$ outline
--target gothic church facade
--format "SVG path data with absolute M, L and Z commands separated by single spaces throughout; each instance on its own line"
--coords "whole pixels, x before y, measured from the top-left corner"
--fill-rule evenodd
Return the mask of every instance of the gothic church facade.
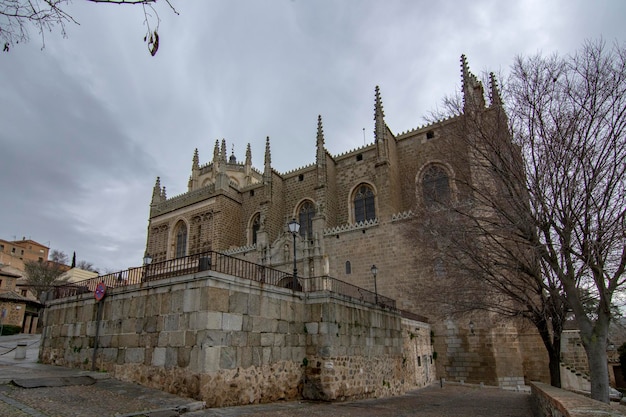
M 409 238 L 405 232 L 415 205 L 434 196 L 453 198 L 459 191 L 458 183 L 476 181 L 480 176 L 465 158 L 459 158 L 449 149 L 463 147 L 450 132 L 463 122 L 464 114 L 396 135 L 386 124 L 380 91 L 376 86 L 374 109 L 374 143 L 340 155 L 332 155 L 326 150 L 322 118 L 318 117 L 315 163 L 288 173 L 273 170 L 269 137 L 266 142 L 263 170 L 252 167 L 250 144 L 242 163 L 233 155 L 227 156 L 226 141 L 216 142 L 212 160 L 202 165 L 196 148 L 187 193 L 168 199 L 158 177 L 152 194 L 146 252 L 157 262 L 212 250 L 287 271 L 293 268 L 294 240 L 286 225 L 294 218 L 300 223 L 300 230 L 295 242 L 298 277 L 330 276 L 373 291 L 376 283 L 378 293 L 396 300 L 398 308 L 428 317 L 414 290 L 423 281 L 436 279 L 438 265 L 420 259 L 427 251 Z M 547 380 L 546 358 L 533 335 L 526 337 L 513 325 L 492 324 L 487 317 L 480 322 L 484 328 L 480 339 L 472 338 L 476 330 L 467 328 L 469 320 L 447 320 L 433 323 L 438 377 L 503 386 L 519 386 L 529 379 Z M 489 103 L 485 100 L 483 86 L 469 70 L 466 59 L 461 57 L 461 69 L 465 111 L 489 112 L 502 104 L 494 77 L 489 89 Z M 370 271 L 373 264 L 378 270 L 376 282 Z

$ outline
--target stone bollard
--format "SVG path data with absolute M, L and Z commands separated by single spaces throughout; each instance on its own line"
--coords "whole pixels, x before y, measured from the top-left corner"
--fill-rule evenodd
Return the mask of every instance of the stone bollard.
M 27 343 L 25 342 L 18 342 L 15 352 L 15 359 L 25 359 L 26 355 Z

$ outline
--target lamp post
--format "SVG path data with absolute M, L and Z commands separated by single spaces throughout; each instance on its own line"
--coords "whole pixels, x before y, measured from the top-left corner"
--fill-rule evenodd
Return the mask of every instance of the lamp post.
M 143 262 L 144 268 L 143 273 L 144 277 L 143 280 L 145 281 L 148 277 L 147 278 L 148 272 L 148 268 L 152 261 L 152 257 L 146 252 L 144 255 Z
M 292 233 L 293 239 L 294 264 L 293 279 L 293 289 L 295 292 L 297 284 L 297 275 L 296 252 L 296 236 L 298 233 L 300 228 L 300 224 L 299 224 L 294 217 L 288 224 L 289 231 Z
M 376 265 L 372 265 L 371 270 L 374 280 L 375 300 L 376 305 L 378 305 L 377 286 L 377 282 L 376 280 L 378 271 Z

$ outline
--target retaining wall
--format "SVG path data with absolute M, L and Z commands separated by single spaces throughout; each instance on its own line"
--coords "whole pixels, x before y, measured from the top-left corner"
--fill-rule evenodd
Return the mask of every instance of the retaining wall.
M 91 293 L 49 303 L 47 307 L 39 359 L 45 363 L 90 369 L 98 332 L 95 368 L 112 373 L 115 377 L 205 401 L 211 406 L 259 403 L 298 398 L 331 400 L 387 396 L 401 394 L 410 389 L 423 386 L 435 380 L 428 324 L 402 318 L 398 313 L 328 292 L 302 293 L 209 271 L 197 274 L 108 289 L 106 297 L 98 303 Z M 98 324 L 98 308 L 102 316 Z
M 626 416 L 621 411 L 614 408 L 609 405 L 578 394 L 542 383 L 536 382 L 530 382 L 531 387 L 533 407 L 533 414 L 537 417 L 596 417 L 605 416 L 616 417 L 622 417 Z

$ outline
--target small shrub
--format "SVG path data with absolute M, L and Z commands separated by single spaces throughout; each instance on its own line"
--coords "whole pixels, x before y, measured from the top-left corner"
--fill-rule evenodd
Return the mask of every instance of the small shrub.
M 9 325 L 3 325 L 1 335 L 12 335 L 17 334 L 21 332 L 21 326 Z

